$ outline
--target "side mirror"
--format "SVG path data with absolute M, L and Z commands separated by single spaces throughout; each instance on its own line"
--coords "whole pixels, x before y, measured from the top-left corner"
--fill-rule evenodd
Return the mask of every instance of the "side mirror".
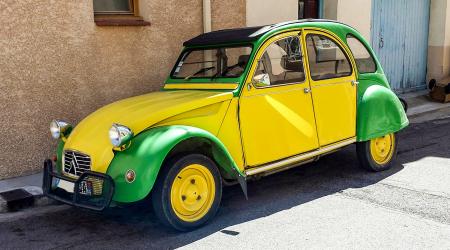
M 269 74 L 265 73 L 263 74 L 255 75 L 253 78 L 252 84 L 256 87 L 266 87 L 271 85 L 270 82 L 270 78 Z

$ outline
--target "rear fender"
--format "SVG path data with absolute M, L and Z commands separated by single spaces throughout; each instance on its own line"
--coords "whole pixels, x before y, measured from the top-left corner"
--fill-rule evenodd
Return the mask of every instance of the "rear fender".
M 377 85 L 370 86 L 364 91 L 363 95 L 358 104 L 357 117 L 357 141 L 365 141 L 382 136 L 387 134 L 396 132 L 406 127 L 409 123 L 407 116 L 399 99 L 392 90 L 383 86 Z

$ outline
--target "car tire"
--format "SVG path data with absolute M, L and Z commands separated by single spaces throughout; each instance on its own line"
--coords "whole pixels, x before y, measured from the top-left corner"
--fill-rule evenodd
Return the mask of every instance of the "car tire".
M 190 154 L 169 160 L 160 172 L 152 193 L 152 202 L 155 213 L 160 220 L 166 225 L 180 231 L 189 231 L 199 227 L 206 223 L 215 216 L 219 208 L 222 194 L 222 181 L 220 173 L 215 163 L 209 158 L 200 154 Z
M 395 159 L 397 155 L 398 139 L 394 133 L 379 137 L 371 140 L 357 143 L 356 148 L 358 159 L 361 167 L 367 170 L 377 172 L 386 170 L 391 168 L 392 163 Z
M 405 99 L 399 97 L 399 99 L 402 105 L 405 112 L 407 112 L 408 108 L 408 105 Z

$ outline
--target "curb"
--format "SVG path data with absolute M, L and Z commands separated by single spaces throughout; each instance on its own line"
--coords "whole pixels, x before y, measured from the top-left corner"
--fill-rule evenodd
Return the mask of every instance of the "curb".
M 20 210 L 26 208 L 37 206 L 42 206 L 50 204 L 50 200 L 43 196 L 42 188 L 34 186 L 25 186 L 25 187 L 13 189 L 1 192 L 0 193 L 0 213 L 15 212 Z
M 410 117 L 416 117 L 421 115 L 427 113 L 438 111 L 441 111 L 439 110 L 450 108 L 450 103 L 445 103 L 447 104 L 442 104 L 438 105 L 434 104 L 427 104 L 416 107 L 414 107 L 410 109 L 412 111 L 407 112 L 407 116 Z
M 413 118 L 424 114 L 433 112 L 438 111 L 442 109 L 450 108 L 450 103 L 443 103 L 435 101 L 429 98 L 429 89 L 420 91 L 403 94 L 398 95 L 399 97 L 404 99 L 407 103 L 409 107 L 407 111 L 407 116 Z

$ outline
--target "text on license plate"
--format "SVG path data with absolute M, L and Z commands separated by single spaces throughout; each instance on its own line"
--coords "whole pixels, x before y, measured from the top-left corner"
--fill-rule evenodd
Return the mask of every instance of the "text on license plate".
M 92 195 L 92 191 L 93 187 L 92 186 L 92 182 L 88 181 L 81 181 L 79 187 L 79 193 L 85 195 Z M 71 182 L 60 179 L 57 185 L 59 188 L 63 189 L 68 192 L 73 193 L 74 191 L 75 184 Z

